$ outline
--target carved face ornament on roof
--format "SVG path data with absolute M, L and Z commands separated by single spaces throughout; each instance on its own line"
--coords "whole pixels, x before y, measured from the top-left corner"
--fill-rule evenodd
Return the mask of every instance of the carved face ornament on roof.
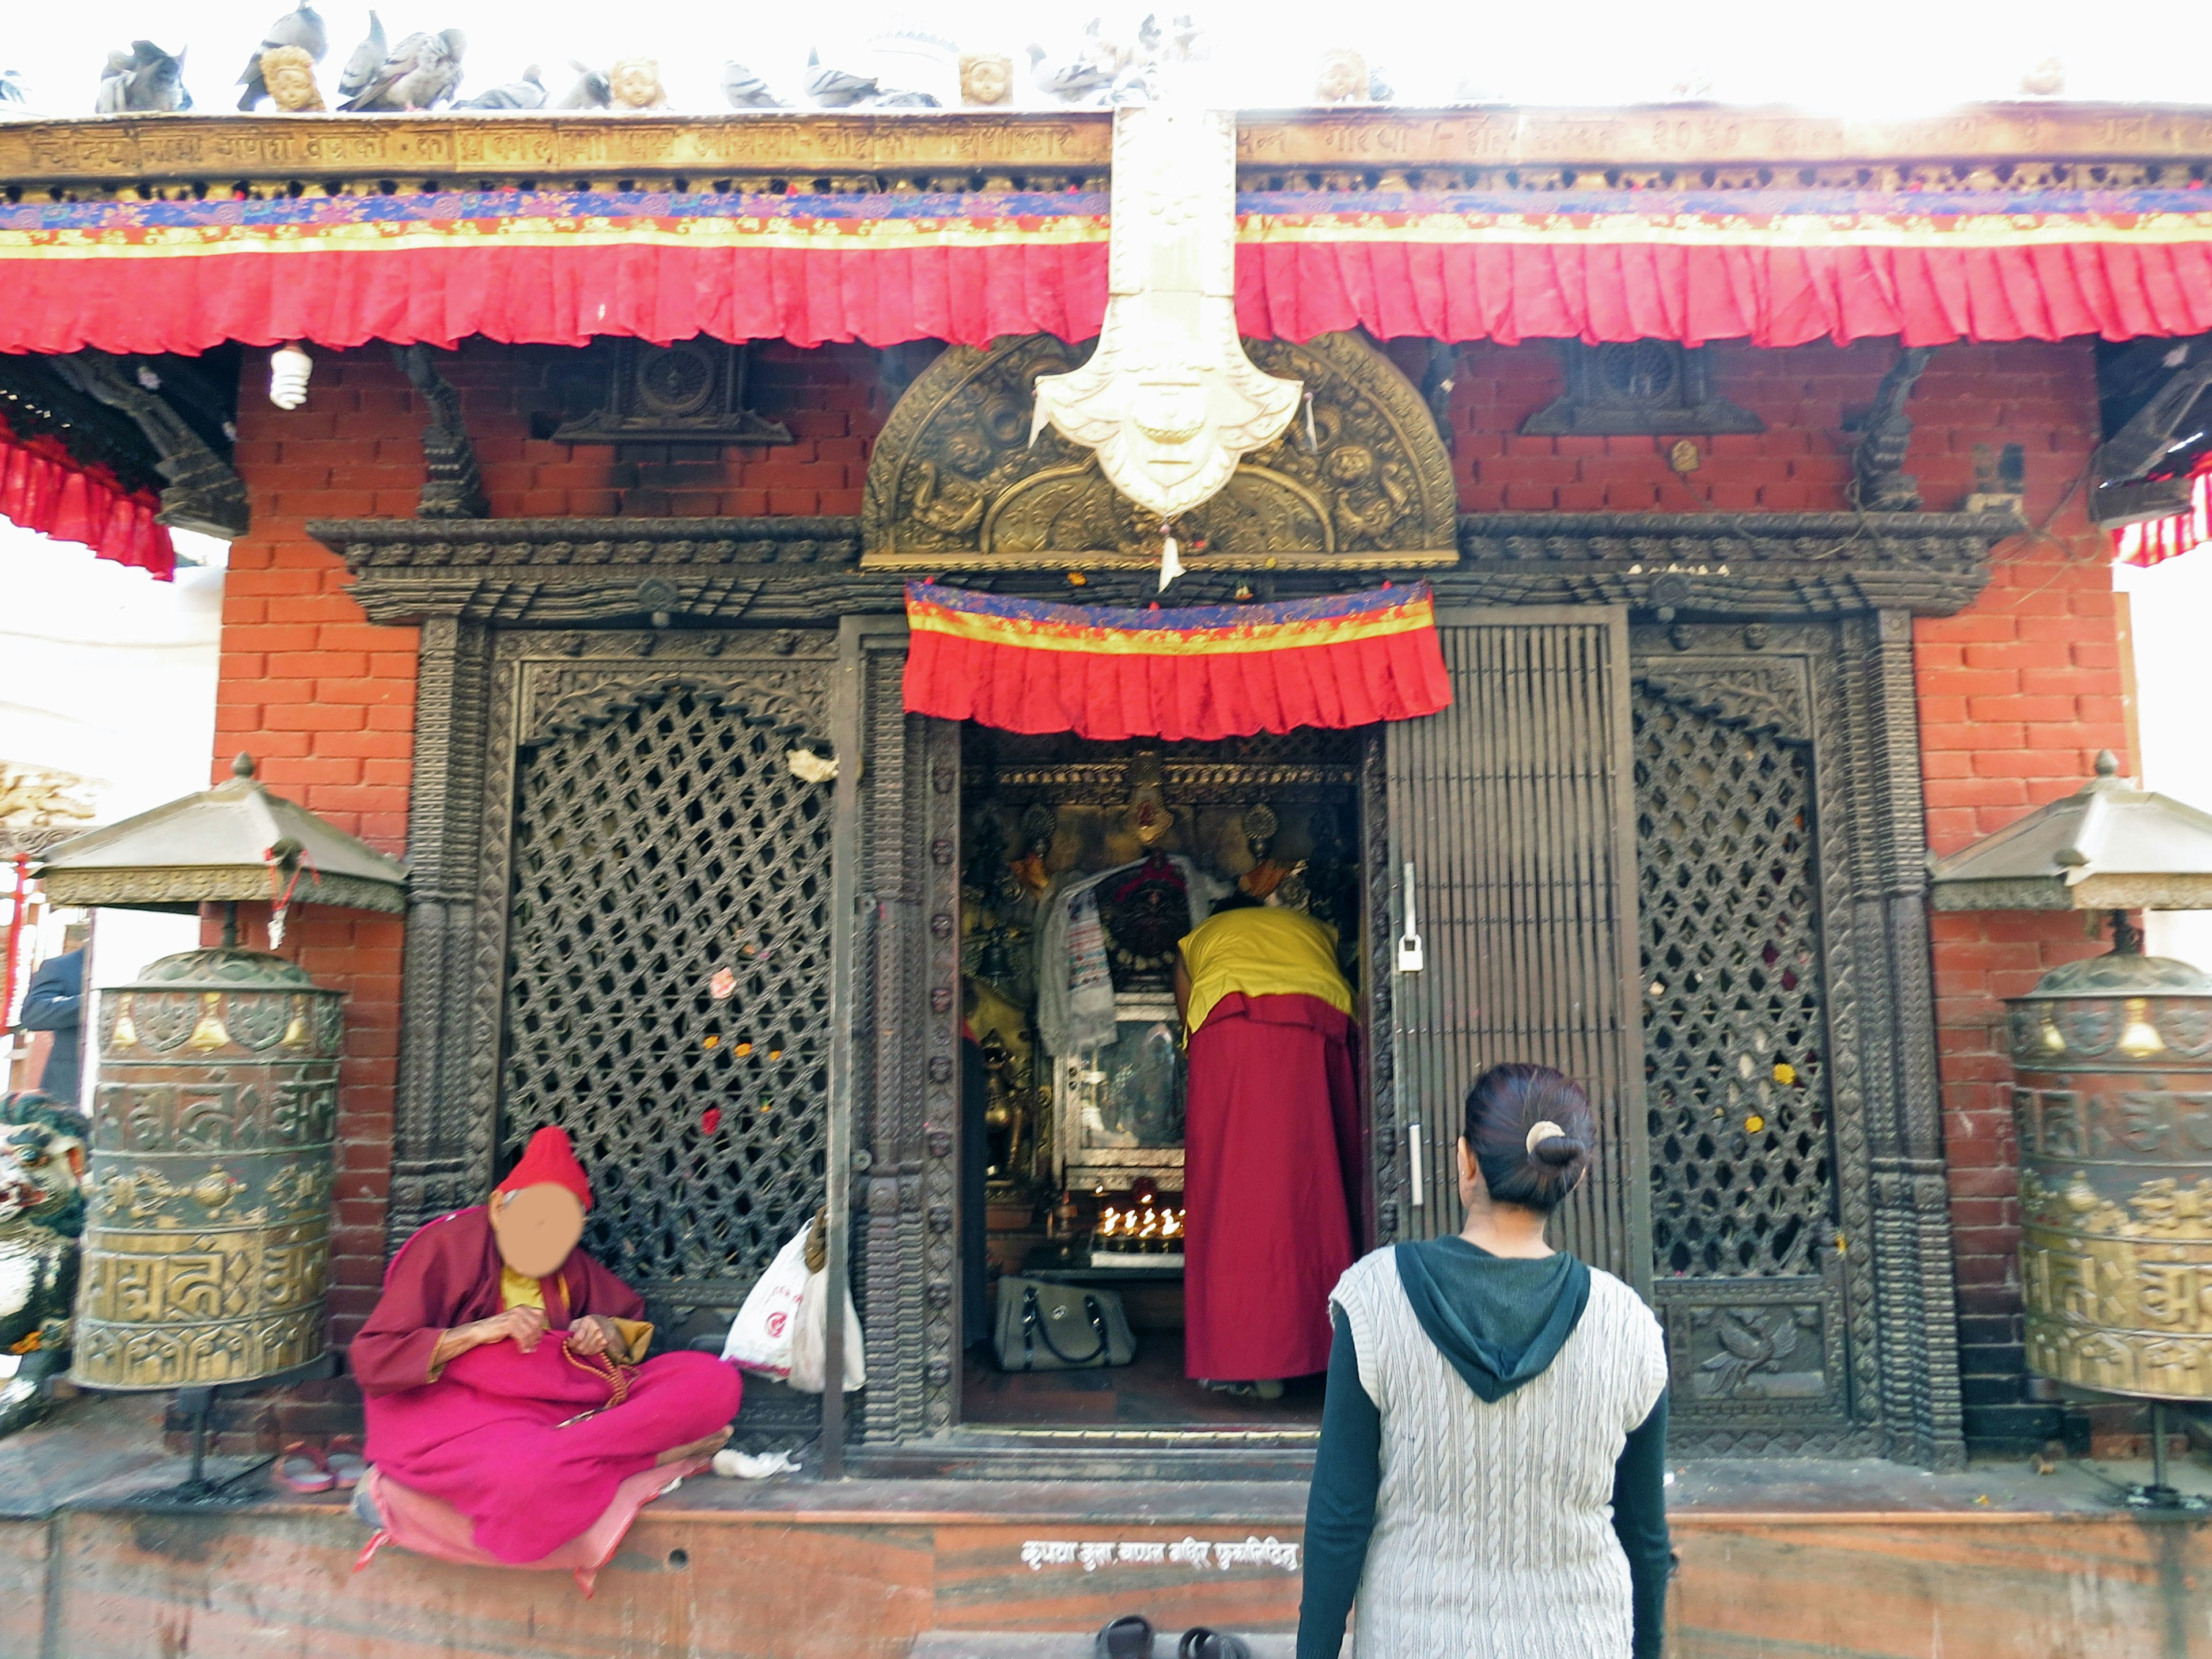
M 1121 107 L 1115 116 L 1109 301 L 1101 334 L 1091 359 L 1073 372 L 1037 377 L 1032 437 L 1048 422 L 1070 441 L 1095 451 L 1099 470 L 1121 495 L 1161 520 L 1163 589 L 1182 572 L 1173 522 L 1221 490 L 1244 455 L 1273 441 L 1286 428 L 1301 399 L 1301 382 L 1267 375 L 1247 358 L 1237 331 L 1235 310 L 1235 131 L 1233 116 L 1178 102 Z

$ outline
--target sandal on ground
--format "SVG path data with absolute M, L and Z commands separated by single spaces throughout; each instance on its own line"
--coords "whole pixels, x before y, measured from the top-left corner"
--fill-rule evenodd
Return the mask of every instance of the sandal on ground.
M 1095 1659 L 1152 1659 L 1155 1635 L 1153 1626 L 1146 1617 L 1132 1614 L 1117 1618 L 1103 1627 L 1097 1634 L 1094 1645 Z
M 1178 1650 L 1178 1659 L 1252 1659 L 1251 1649 L 1243 1638 L 1200 1626 L 1185 1632 Z
M 279 1455 L 270 1474 L 275 1482 L 290 1492 L 303 1494 L 313 1494 L 330 1492 L 337 1483 L 323 1452 L 301 1441 L 288 1444 Z
M 1254 1381 L 1231 1382 L 1202 1380 L 1200 1386 L 1235 1397 L 1272 1401 L 1280 1400 L 1285 1393 L 1285 1384 L 1281 1379 L 1268 1378 Z
M 357 1485 L 368 1467 L 358 1437 L 345 1435 L 334 1437 L 328 1443 L 325 1462 L 337 1489 L 350 1490 Z

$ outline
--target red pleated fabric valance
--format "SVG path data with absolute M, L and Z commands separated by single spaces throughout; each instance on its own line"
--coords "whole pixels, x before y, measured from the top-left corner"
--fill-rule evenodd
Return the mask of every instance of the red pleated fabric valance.
M 983 347 L 1004 334 L 1089 338 L 1099 329 L 1106 294 L 1107 198 L 1086 192 L 794 196 L 501 191 L 431 194 L 0 204 L 0 350 L 197 352 L 218 343 L 505 341 L 578 344 L 598 335 L 892 343 L 926 337 Z M 1706 341 L 1741 337 L 1765 347 L 1894 336 L 1907 343 L 2189 335 L 2212 330 L 2212 194 L 2191 190 L 1875 193 L 1805 189 L 1734 191 L 1248 192 L 1239 197 L 1238 319 L 1246 335 L 1298 339 L 1358 325 L 1381 337 Z
M 71 457 L 58 441 L 46 436 L 19 437 L 0 421 L 0 518 L 40 534 L 82 544 L 100 556 L 144 569 L 158 580 L 173 579 L 176 556 L 168 529 L 155 521 L 159 501 L 149 491 L 130 492 L 105 468 L 86 466 Z
M 1068 732 L 1090 738 L 1212 739 L 1305 726 L 1345 728 L 1433 714 L 1450 705 L 1451 690 L 1435 629 L 1431 592 L 1425 583 L 1300 602 L 1139 611 L 1060 605 L 912 582 L 906 592 L 911 638 L 904 679 L 904 706 L 909 712 L 1028 733 Z

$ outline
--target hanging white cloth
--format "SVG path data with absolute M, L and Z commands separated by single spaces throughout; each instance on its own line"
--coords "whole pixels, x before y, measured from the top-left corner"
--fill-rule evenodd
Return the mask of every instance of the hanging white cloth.
M 1093 874 L 1056 882 L 1040 906 L 1043 919 L 1036 937 L 1037 1029 L 1042 1048 L 1054 1057 L 1091 1054 L 1113 1042 L 1116 1035 L 1114 996 L 1105 938 L 1099 917 L 1097 889 L 1107 880 L 1142 867 L 1140 859 Z M 1168 860 L 1184 881 L 1192 929 L 1209 915 L 1213 900 L 1224 888 L 1184 856 L 1170 854 Z

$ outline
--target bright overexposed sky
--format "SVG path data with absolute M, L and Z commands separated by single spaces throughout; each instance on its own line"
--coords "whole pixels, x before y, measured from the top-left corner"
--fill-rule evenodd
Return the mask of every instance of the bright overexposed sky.
M 1306 102 L 1322 49 L 1350 45 L 1388 71 L 1402 102 L 1445 102 L 1462 85 L 1522 104 L 1620 104 L 1666 99 L 1677 86 L 1704 84 L 1722 101 L 1781 104 L 1871 118 L 1940 111 L 1960 103 L 2016 95 L 2022 73 L 2047 58 L 2064 64 L 2068 99 L 2191 103 L 2212 100 L 2202 51 L 2075 0 L 1861 0 L 1844 7 L 1767 0 L 1710 0 L 1688 7 L 1594 0 L 1564 6 L 1433 0 L 1371 7 L 1322 0 L 1225 0 L 1191 8 L 1211 40 L 1218 104 L 1256 109 Z M 576 0 L 398 0 L 379 9 L 391 40 L 413 30 L 461 27 L 470 38 L 464 96 L 513 78 L 534 62 L 557 93 L 574 58 L 601 66 L 618 56 L 656 56 L 677 109 L 717 110 L 719 65 L 733 57 L 763 73 L 793 100 L 810 45 L 829 62 L 852 61 L 871 33 L 895 28 L 930 32 L 966 49 L 1022 52 L 1031 40 L 1065 57 L 1097 11 L 1126 33 L 1147 8 L 1023 3 L 1012 0 L 854 0 L 834 6 L 743 6 L 672 0 L 584 4 Z M 232 107 L 234 78 L 281 4 L 266 0 L 167 0 L 47 7 L 16 0 L 0 16 L 0 68 L 21 74 L 36 113 L 89 113 L 105 53 L 141 35 L 187 56 L 186 82 L 201 110 Z M 367 8 L 341 0 L 321 7 L 331 38 L 325 83 L 366 30 Z M 1018 74 L 1022 102 L 1042 102 Z
M 185 532 L 173 532 L 184 563 L 172 582 L 0 521 L 0 760 L 64 771 L 86 779 L 100 823 L 111 823 L 208 787 L 214 757 L 214 716 L 226 544 Z M 102 911 L 94 951 L 95 983 L 125 983 L 149 961 L 198 944 L 197 920 L 149 912 Z M 60 922 L 74 912 L 51 915 L 39 955 L 60 948 Z

